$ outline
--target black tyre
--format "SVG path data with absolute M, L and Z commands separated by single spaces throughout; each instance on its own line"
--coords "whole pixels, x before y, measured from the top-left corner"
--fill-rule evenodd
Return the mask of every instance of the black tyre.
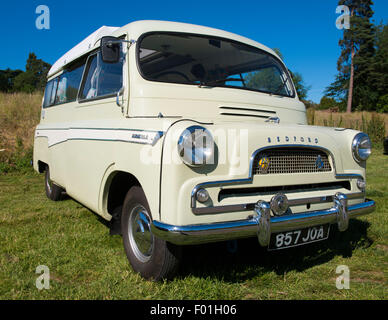
M 50 173 L 49 166 L 46 166 L 45 175 L 45 187 L 46 195 L 50 200 L 57 201 L 61 200 L 62 196 L 62 192 L 64 192 L 64 189 L 63 189 L 52 182 L 50 178 Z
M 114 209 L 112 214 L 112 218 L 110 222 L 110 235 L 122 235 L 121 232 L 121 222 L 122 206 L 119 206 Z
M 178 268 L 181 256 L 181 248 L 154 236 L 151 231 L 150 225 L 152 221 L 152 216 L 144 193 L 141 187 L 135 186 L 129 190 L 124 201 L 121 220 L 121 224 L 124 247 L 127 257 L 134 270 L 139 273 L 145 278 L 157 281 L 164 279 L 170 279 L 176 272 Z

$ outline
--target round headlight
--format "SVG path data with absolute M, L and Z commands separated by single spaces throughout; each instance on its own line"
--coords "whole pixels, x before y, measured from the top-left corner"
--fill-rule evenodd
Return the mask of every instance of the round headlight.
M 184 163 L 190 166 L 200 166 L 206 164 L 214 164 L 214 142 L 213 138 L 211 134 L 208 130 L 203 127 L 199 126 L 192 126 L 183 131 L 183 132 L 180 136 L 178 142 L 178 152 Z
M 352 144 L 352 149 L 354 158 L 358 161 L 364 161 L 368 159 L 371 153 L 371 142 L 368 135 L 364 133 L 358 133 L 354 138 Z

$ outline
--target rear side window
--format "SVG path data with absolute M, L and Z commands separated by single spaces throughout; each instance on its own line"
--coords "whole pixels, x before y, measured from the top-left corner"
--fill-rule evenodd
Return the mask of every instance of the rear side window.
M 85 72 L 84 82 L 80 94 L 80 99 L 90 99 L 112 95 L 116 94 L 121 88 L 123 84 L 123 55 L 118 63 L 104 63 L 101 58 L 99 51 L 98 53 L 94 55 L 89 58 L 87 66 Z
M 77 95 L 81 80 L 85 64 L 81 63 L 69 70 L 60 75 L 58 85 L 55 102 L 57 104 L 65 103 L 74 101 L 77 99 Z
M 56 78 L 54 79 L 49 81 L 46 86 L 45 90 L 43 106 L 45 108 L 50 106 L 54 104 L 55 102 L 56 91 L 57 89 L 58 78 Z
M 43 105 L 44 108 L 55 105 L 65 103 L 76 101 L 85 65 L 85 59 L 82 59 L 63 72 L 62 74 L 54 79 L 49 81 L 46 86 Z

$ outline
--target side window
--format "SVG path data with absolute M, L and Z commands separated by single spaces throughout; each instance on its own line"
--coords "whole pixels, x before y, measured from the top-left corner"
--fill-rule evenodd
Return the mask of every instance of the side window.
M 104 63 L 101 58 L 99 51 L 98 53 L 90 57 L 87 65 L 84 79 L 84 83 L 82 87 L 80 95 L 80 99 L 91 99 L 104 96 L 115 94 L 120 90 L 123 84 L 123 55 L 118 63 Z
M 55 100 L 55 104 L 65 103 L 66 101 L 66 96 L 67 78 L 65 74 L 61 76 L 59 81 L 57 91 Z
M 85 58 L 75 63 L 71 68 L 70 68 L 65 71 L 59 76 L 54 79 L 49 81 L 46 86 L 44 97 L 43 107 L 45 108 L 54 105 L 75 101 L 77 98 L 78 91 L 81 81 L 83 72 L 85 65 Z
M 96 96 L 96 86 L 97 88 L 96 81 L 96 75 L 95 75 L 97 67 L 97 55 L 94 55 L 89 59 L 85 74 L 86 77 L 84 81 L 82 93 L 80 94 L 80 98 L 83 99 L 90 99 Z
M 54 80 L 50 80 L 47 84 L 45 89 L 44 98 L 43 107 L 45 108 L 49 106 L 50 106 L 50 100 L 52 92 L 53 86 L 53 84 L 56 79 Z
M 51 94 L 49 102 L 50 105 L 54 105 L 55 104 L 56 90 L 57 92 L 58 82 L 58 78 L 55 78 L 53 81 L 53 85 Z
M 45 108 L 50 106 L 54 105 L 57 88 L 58 78 L 56 78 L 54 79 L 49 81 L 46 86 L 45 90 L 43 107 Z
M 76 100 L 79 86 L 81 81 L 82 75 L 84 68 L 84 63 L 79 63 L 78 65 L 66 71 L 60 76 L 56 96 L 55 103 L 58 104 L 64 103 L 71 102 Z

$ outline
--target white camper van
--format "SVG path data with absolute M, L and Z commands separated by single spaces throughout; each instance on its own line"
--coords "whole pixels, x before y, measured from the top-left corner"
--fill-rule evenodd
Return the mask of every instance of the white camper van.
M 34 147 L 34 169 L 45 174 L 46 195 L 53 201 L 61 200 L 63 191 L 111 223 L 111 232 L 122 234 L 125 251 L 132 267 L 144 277 L 157 280 L 171 277 L 177 269 L 184 245 L 253 237 L 270 250 L 282 249 L 327 239 L 333 227 L 346 232 L 350 218 L 374 211 L 375 202 L 365 198 L 365 164 L 371 152 L 371 144 L 367 134 L 349 129 L 307 126 L 305 107 L 298 97 L 287 68 L 275 52 L 261 44 L 238 35 L 216 29 L 188 24 L 157 21 L 137 21 L 120 28 L 102 27 L 64 55 L 50 69 L 42 107 L 41 120 L 36 129 Z

